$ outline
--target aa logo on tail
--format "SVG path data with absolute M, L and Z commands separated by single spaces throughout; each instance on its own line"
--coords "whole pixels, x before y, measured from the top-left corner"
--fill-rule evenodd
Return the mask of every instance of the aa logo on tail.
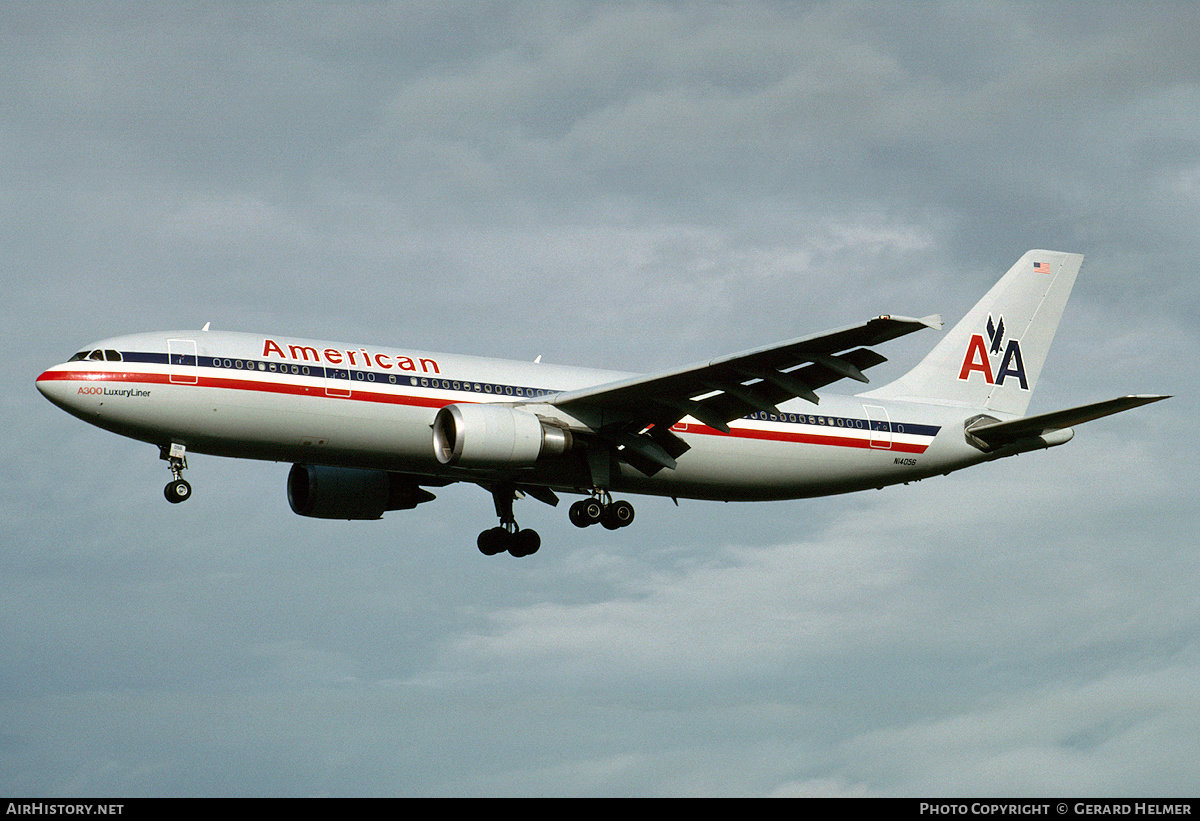
M 958 378 L 963 381 L 970 381 L 972 373 L 979 373 L 987 384 L 1003 385 L 1008 377 L 1017 377 L 1021 389 L 1029 390 L 1019 342 L 1015 339 L 1009 339 L 1005 346 L 1004 335 L 1004 321 L 1002 316 L 996 321 L 989 315 L 986 328 L 987 340 L 980 334 L 973 334 L 968 343 Z M 998 369 L 993 368 L 992 358 L 1000 353 L 1003 347 L 1003 353 Z

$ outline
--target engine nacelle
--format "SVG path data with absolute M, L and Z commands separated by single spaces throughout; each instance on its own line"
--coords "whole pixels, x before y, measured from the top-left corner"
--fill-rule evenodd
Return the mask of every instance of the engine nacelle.
M 545 423 L 532 413 L 505 405 L 461 403 L 444 406 L 437 414 L 433 426 L 433 439 L 436 458 L 444 465 L 460 465 L 470 467 L 499 467 L 532 465 L 539 457 L 558 455 L 570 450 L 574 443 L 571 431 Z
M 294 464 L 288 476 L 287 487 L 288 500 L 292 510 L 299 515 L 328 519 L 367 520 L 379 519 L 385 511 L 415 508 L 419 503 L 435 499 L 434 494 L 422 488 L 410 477 L 388 471 Z

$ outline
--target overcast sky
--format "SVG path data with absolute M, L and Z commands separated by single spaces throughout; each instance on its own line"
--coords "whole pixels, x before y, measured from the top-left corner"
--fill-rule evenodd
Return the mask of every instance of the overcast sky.
M 1200 303 L 1200 5 L 1189 3 L 442 3 L 5 3 L 0 6 L 0 292 L 4 303 L 0 457 L 0 793 L 38 795 L 1194 795 L 1200 792 L 1200 634 L 1195 375 Z M 40 398 L 33 378 L 92 340 L 130 332 L 203 326 L 648 371 L 894 313 L 956 320 L 1030 247 L 1081 252 L 1087 257 L 1030 410 L 1037 413 L 1129 393 L 1172 393 L 1175 399 L 1079 427 L 1070 445 L 883 492 L 744 506 L 641 498 L 635 526 L 616 532 L 571 527 L 564 511 L 524 499 L 517 518 L 542 532 L 543 550 L 531 558 L 481 557 L 473 540 L 493 519 L 491 498 L 473 485 L 439 490 L 437 502 L 368 523 L 297 518 L 285 502 L 286 465 L 192 457 L 193 500 L 173 507 L 161 495 L 169 474 L 154 448 L 86 426 Z M 874 384 L 901 374 L 936 342 L 931 330 L 888 345 Z

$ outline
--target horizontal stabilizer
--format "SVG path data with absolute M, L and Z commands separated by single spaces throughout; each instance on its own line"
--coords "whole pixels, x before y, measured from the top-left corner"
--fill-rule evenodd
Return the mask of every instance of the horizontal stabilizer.
M 1041 438 L 1048 434 L 1066 429 L 1072 426 L 1168 398 L 1163 395 L 1131 395 L 1101 402 L 1009 421 L 992 421 L 969 425 L 968 436 L 989 451 L 1013 444 Z

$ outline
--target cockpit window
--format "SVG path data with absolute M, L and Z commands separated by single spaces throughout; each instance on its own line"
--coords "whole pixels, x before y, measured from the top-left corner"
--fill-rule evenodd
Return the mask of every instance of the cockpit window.
M 99 361 L 123 361 L 120 351 L 109 349 L 99 350 L 82 351 L 77 353 L 70 358 L 71 362 L 84 360 Z

